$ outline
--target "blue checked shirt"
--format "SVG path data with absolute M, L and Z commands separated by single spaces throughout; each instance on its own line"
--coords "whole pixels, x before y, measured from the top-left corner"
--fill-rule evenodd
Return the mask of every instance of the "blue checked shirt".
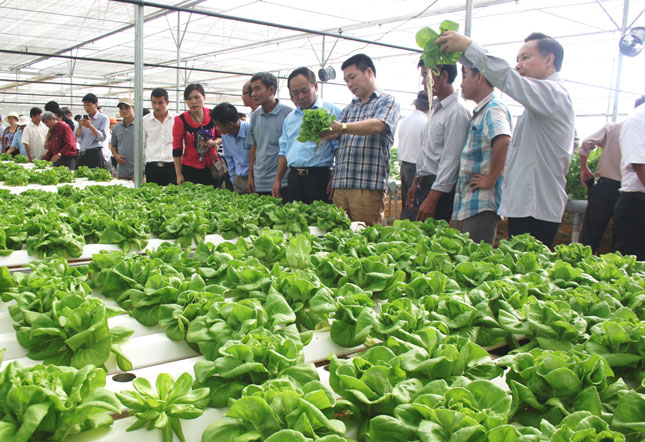
M 488 189 L 478 189 L 473 191 L 469 184 L 474 173 L 487 175 L 490 171 L 492 156 L 492 140 L 499 135 L 512 135 L 512 122 L 509 110 L 497 97 L 495 93 L 491 93 L 479 103 L 474 110 L 465 143 L 460 156 L 459 171 L 453 210 L 453 218 L 457 220 L 464 220 L 485 211 L 498 211 L 501 202 L 502 192 L 502 178 L 501 174 L 494 186 Z
M 363 136 L 347 134 L 341 134 L 339 138 L 339 145 L 337 153 L 337 163 L 334 175 L 333 188 L 377 190 L 383 191 L 387 189 L 389 174 L 390 150 L 393 143 L 393 134 L 398 124 L 400 113 L 400 108 L 394 97 L 380 90 L 375 90 L 365 104 L 358 98 L 354 98 L 350 104 L 343 110 L 338 121 L 342 123 L 348 123 L 372 119 L 377 119 L 385 123 L 386 129 L 378 134 Z
M 297 140 L 303 120 L 304 112 L 299 106 L 284 119 L 282 134 L 279 141 L 280 150 L 278 155 L 286 157 L 288 167 L 332 167 L 334 162 L 334 153 L 338 146 L 338 140 L 322 143 L 319 145 L 313 141 L 301 142 Z M 332 115 L 338 117 L 340 110 L 335 105 L 317 98 L 311 109 L 325 108 Z

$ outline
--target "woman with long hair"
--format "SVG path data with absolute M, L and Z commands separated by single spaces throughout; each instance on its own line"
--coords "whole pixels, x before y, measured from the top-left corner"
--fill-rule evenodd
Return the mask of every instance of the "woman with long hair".
M 214 121 L 210 118 L 210 110 L 204 107 L 205 93 L 203 86 L 199 84 L 189 84 L 184 91 L 184 98 L 189 110 L 175 117 L 173 129 L 173 154 L 178 186 L 187 181 L 220 187 L 223 179 L 214 180 L 211 173 L 211 165 L 218 160 L 217 148 L 218 144 L 215 140 L 221 136 L 215 127 Z

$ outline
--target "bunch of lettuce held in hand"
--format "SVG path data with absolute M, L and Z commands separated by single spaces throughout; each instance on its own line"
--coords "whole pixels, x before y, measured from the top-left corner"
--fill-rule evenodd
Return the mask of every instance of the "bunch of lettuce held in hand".
M 304 142 L 311 141 L 318 143 L 320 140 L 320 133 L 325 130 L 331 129 L 331 124 L 335 119 L 335 115 L 331 115 L 326 109 L 320 108 L 315 109 L 305 109 L 301 127 L 300 128 L 300 132 L 297 140 L 304 143 Z
M 440 47 L 435 45 L 435 41 L 443 32 L 450 31 L 456 31 L 460 28 L 458 24 L 449 20 L 445 20 L 440 24 L 438 33 L 429 27 L 425 27 L 419 30 L 415 37 L 417 45 L 423 49 L 422 59 L 426 67 L 436 72 L 439 65 L 455 65 L 462 53 L 460 52 L 444 53 L 440 52 Z

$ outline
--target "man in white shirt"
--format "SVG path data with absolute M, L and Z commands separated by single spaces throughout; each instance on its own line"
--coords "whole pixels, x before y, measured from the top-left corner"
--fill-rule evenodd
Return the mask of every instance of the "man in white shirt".
M 622 178 L 619 198 L 614 209 L 615 237 L 615 244 L 616 250 L 624 254 L 636 255 L 639 261 L 645 261 L 645 230 L 642 225 L 645 218 L 645 104 L 640 104 L 634 112 L 623 124 L 621 129 L 620 142 L 622 158 L 621 163 Z
M 435 42 L 443 52 L 464 52 L 463 56 L 469 61 L 494 85 L 524 106 L 525 110 L 517 122 L 506 162 L 501 205 L 498 214 L 508 217 L 509 236 L 529 233 L 550 247 L 557 233 L 567 201 L 565 187 L 570 158 L 573 151 L 574 125 L 575 116 L 572 101 L 559 73 L 562 65 L 564 50 L 556 40 L 541 33 L 534 33 L 528 36 L 519 52 L 515 69 L 502 59 L 488 55 L 484 49 L 469 38 L 451 31 L 442 34 Z
M 30 116 L 31 120 L 23 131 L 22 142 L 24 144 L 28 159 L 31 163 L 35 159 L 41 159 L 45 156 L 46 150 L 44 145 L 49 128 L 41 121 L 42 111 L 39 107 L 35 107 L 30 110 Z
M 173 138 L 172 133 L 174 121 L 174 115 L 167 108 L 169 101 L 168 92 L 162 88 L 155 88 L 151 93 L 151 103 L 153 111 L 143 117 L 143 147 L 145 159 L 145 172 L 146 182 L 153 182 L 165 187 L 169 184 L 176 184 L 177 180 L 172 155 L 172 148 Z
M 422 90 L 418 95 L 414 102 L 415 110 L 406 118 L 401 121 L 398 130 L 398 159 L 401 165 L 400 173 L 401 175 L 401 192 L 402 210 L 400 215 L 400 219 L 408 219 L 413 220 L 411 215 L 413 210 L 405 204 L 407 196 L 416 175 L 416 166 L 423 148 L 424 133 L 427 128 L 429 105 L 428 94 Z
M 441 65 L 437 67 L 439 73 L 432 72 L 432 93 L 435 98 L 426 133 L 426 141 L 417 166 L 417 174 L 407 197 L 408 206 L 412 208 L 412 218 L 422 222 L 429 217 L 444 220 L 449 223 L 452 217 L 456 182 L 458 177 L 459 158 L 465 141 L 471 117 L 465 103 L 452 85 L 458 73 L 455 65 Z

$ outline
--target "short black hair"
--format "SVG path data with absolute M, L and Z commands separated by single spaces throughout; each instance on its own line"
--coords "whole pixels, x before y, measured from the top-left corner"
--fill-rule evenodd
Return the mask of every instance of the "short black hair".
M 292 72 L 288 77 L 287 82 L 287 87 L 290 88 L 290 81 L 297 76 L 300 75 L 304 76 L 311 84 L 316 83 L 316 77 L 313 71 L 306 67 L 299 67 Z
M 421 68 L 425 67 L 425 64 L 422 58 L 420 58 L 417 65 L 417 68 Z
M 60 108 L 56 108 L 50 111 L 51 112 L 57 116 L 57 117 L 62 118 L 65 116 Z
M 524 41 L 525 43 L 531 41 L 536 40 L 538 50 L 543 57 L 545 57 L 549 54 L 554 54 L 554 66 L 557 72 L 561 70 L 564 54 L 564 50 L 561 44 L 551 37 L 539 32 L 533 32 Z
M 640 97 L 635 100 L 634 108 L 635 106 L 635 108 L 645 103 L 645 95 L 641 95 Z
M 57 109 L 61 109 L 56 101 L 50 101 L 45 104 L 45 111 L 53 112 Z
M 448 81 L 452 84 L 456 78 L 457 76 L 457 68 L 455 64 L 446 64 L 444 65 L 438 65 L 437 68 L 440 76 L 442 72 L 446 72 L 448 76 Z
M 69 107 L 62 107 L 61 109 L 65 115 L 72 115 L 72 113 Z
M 98 100 L 97 96 L 92 93 L 88 93 L 82 99 L 82 101 L 83 103 L 87 102 L 95 104 L 98 104 Z
M 462 72 L 464 68 L 468 68 L 470 69 L 473 76 L 478 74 L 482 72 L 481 71 L 475 67 L 463 66 L 462 67 Z M 490 82 L 484 75 L 484 78 L 489 87 L 495 87 Z
M 33 117 L 39 115 L 43 113 L 42 109 L 41 109 L 37 107 L 34 107 L 30 109 L 30 117 Z
M 220 123 L 225 125 L 232 122 L 233 123 L 237 122 L 240 118 L 239 114 L 236 108 L 231 104 L 227 102 L 223 102 L 214 107 L 211 111 L 210 115 L 212 120 Z
M 277 93 L 278 82 L 276 76 L 269 72 L 258 72 L 251 77 L 251 83 L 260 80 L 267 89 L 272 86 L 274 87 L 274 93 Z
M 376 69 L 373 62 L 371 58 L 364 54 L 360 53 L 351 57 L 344 62 L 341 66 L 341 70 L 344 70 L 349 67 L 353 65 L 359 70 L 363 72 L 370 68 L 376 77 Z
M 198 83 L 193 83 L 195 84 L 190 84 L 185 88 L 184 93 L 184 99 L 187 100 L 190 95 L 192 91 L 197 91 L 205 98 L 206 94 L 204 89 L 202 85 Z
M 157 87 L 159 88 L 154 88 L 151 93 L 151 99 L 152 97 L 159 98 L 163 98 L 166 100 L 164 101 L 169 101 L 169 96 L 167 90 L 163 88 Z

